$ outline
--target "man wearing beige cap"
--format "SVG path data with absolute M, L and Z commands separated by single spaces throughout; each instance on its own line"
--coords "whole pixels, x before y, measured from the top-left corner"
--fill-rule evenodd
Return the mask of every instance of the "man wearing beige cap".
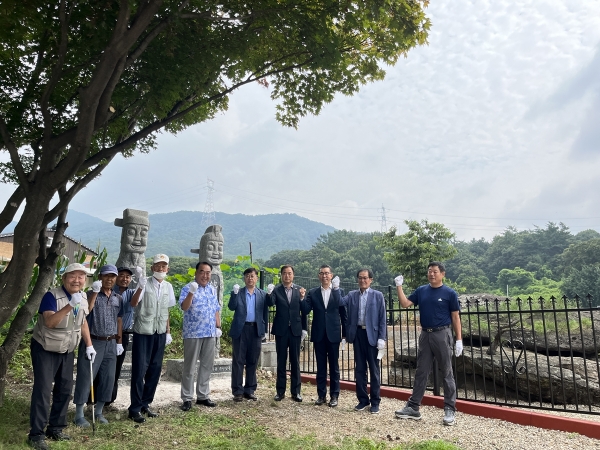
M 132 365 L 132 374 L 130 395 L 129 418 L 138 423 L 145 422 L 144 414 L 150 417 L 157 417 L 158 413 L 150 409 L 160 377 L 165 345 L 169 345 L 172 341 L 170 329 L 168 308 L 175 305 L 175 298 L 172 285 L 165 280 L 168 270 L 169 259 L 167 255 L 158 254 L 154 256 L 151 268 L 153 275 L 147 278 L 140 277 L 137 289 L 132 298 L 130 303 L 134 310 Z
M 38 310 L 38 319 L 34 328 L 31 343 L 31 355 L 34 377 L 30 411 L 30 430 L 27 444 L 36 449 L 47 449 L 46 437 L 52 440 L 68 440 L 71 438 L 61 431 L 67 426 L 66 415 L 73 385 L 74 351 L 82 338 L 85 344 L 84 355 L 79 355 L 93 362 L 97 353 L 92 345 L 86 317 L 89 313 L 86 294 L 79 292 L 84 288 L 87 274 L 86 268 L 82 264 L 74 263 L 67 266 L 62 275 L 63 286 L 51 290 L 44 295 Z

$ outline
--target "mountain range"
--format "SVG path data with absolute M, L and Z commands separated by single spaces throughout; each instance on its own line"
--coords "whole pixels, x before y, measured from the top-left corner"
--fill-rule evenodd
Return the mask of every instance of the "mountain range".
M 333 227 L 301 217 L 295 214 L 286 214 L 250 215 L 215 212 L 215 223 L 223 226 L 225 259 L 249 254 L 249 242 L 252 242 L 253 258 L 266 260 L 273 254 L 286 249 L 310 249 L 320 235 L 335 231 Z M 181 211 L 161 214 L 149 214 L 150 226 L 146 258 L 158 253 L 164 253 L 170 256 L 196 256 L 189 251 L 193 248 L 198 248 L 201 237 L 206 229 L 200 226 L 203 213 L 194 211 Z M 87 214 L 70 210 L 67 219 L 69 225 L 65 233 L 72 238 L 93 249 L 107 247 L 109 263 L 116 261 L 119 253 L 121 229 L 112 223 Z M 12 232 L 9 226 L 4 232 Z

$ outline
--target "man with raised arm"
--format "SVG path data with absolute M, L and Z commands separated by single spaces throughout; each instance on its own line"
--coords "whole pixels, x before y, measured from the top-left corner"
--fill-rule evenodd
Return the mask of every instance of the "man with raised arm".
M 187 412 L 191 409 L 194 396 L 194 375 L 196 375 L 196 404 L 214 408 L 217 404 L 209 398 L 210 390 L 209 381 L 213 368 L 215 353 L 215 338 L 221 337 L 220 305 L 215 288 L 210 283 L 212 267 L 208 262 L 200 262 L 196 264 L 195 280 L 182 288 L 179 300 L 181 308 L 184 312 L 183 328 L 184 360 L 181 386 L 182 410 Z M 196 365 L 199 360 L 199 364 L 196 372 Z
M 145 422 L 144 414 L 151 418 L 159 416 L 156 411 L 152 411 L 149 407 L 153 400 L 160 377 L 165 346 L 172 342 L 169 319 L 169 308 L 175 305 L 175 298 L 172 285 L 165 280 L 169 269 L 169 257 L 164 254 L 158 254 L 154 256 L 151 268 L 153 275 L 148 278 L 141 276 L 138 282 L 138 286 L 131 300 L 131 305 L 134 309 L 132 364 L 132 375 L 130 393 L 130 403 L 128 417 L 137 423 Z
M 268 320 L 268 308 L 266 304 L 266 293 L 255 286 L 258 279 L 258 273 L 255 268 L 251 267 L 243 271 L 245 287 L 240 289 L 238 284 L 233 285 L 228 307 L 234 314 L 229 334 L 232 339 L 233 354 L 232 359 L 232 374 L 231 387 L 235 402 L 241 402 L 245 399 L 257 401 L 255 394 L 257 383 L 256 368 L 261 349 L 261 342 L 266 333 Z M 243 378 L 244 365 L 246 370 L 245 384 Z
M 74 351 L 82 338 L 85 345 L 84 352 L 78 356 L 94 362 L 96 352 L 92 344 L 86 317 L 89 313 L 86 295 L 81 292 L 86 283 L 87 269 L 82 264 L 74 263 L 67 266 L 62 275 L 62 287 L 53 288 L 44 295 L 38 310 L 38 319 L 34 327 L 31 343 L 31 355 L 34 379 L 30 410 L 30 430 L 27 443 L 35 449 L 44 450 L 48 449 L 45 438 L 58 441 L 71 439 L 62 431 L 67 425 L 67 411 L 73 385 Z
M 271 333 L 275 335 L 277 362 L 276 394 L 273 400 L 280 401 L 285 397 L 286 385 L 286 374 L 288 351 L 291 369 L 291 377 L 290 390 L 292 399 L 297 402 L 302 402 L 299 358 L 301 342 L 307 335 L 307 317 L 301 310 L 300 304 L 305 295 L 305 289 L 293 283 L 294 275 L 293 265 L 283 265 L 280 271 L 282 282 L 275 288 L 271 283 L 268 287 L 267 304 L 276 308 Z
M 318 398 L 314 405 L 320 406 L 326 403 L 327 385 L 327 367 L 329 363 L 330 396 L 329 407 L 337 407 L 340 390 L 339 351 L 341 341 L 345 344 L 347 312 L 345 307 L 340 304 L 341 298 L 344 294 L 342 289 L 332 290 L 331 282 L 333 275 L 331 267 L 325 264 L 320 267 L 318 275 L 321 283 L 319 287 L 310 290 L 301 305 L 303 312 L 307 315 L 313 310 L 313 318 L 311 326 L 310 341 L 313 342 L 317 366 L 317 374 L 316 378 Z
M 404 408 L 395 412 L 396 418 L 421 420 L 420 405 L 425 392 L 428 378 L 435 358 L 443 375 L 444 397 L 444 412 L 443 425 L 453 426 L 455 422 L 456 387 L 452 369 L 453 328 L 456 337 L 455 354 L 458 358 L 463 351 L 460 315 L 460 306 L 457 293 L 452 289 L 444 285 L 445 267 L 441 262 L 431 262 L 428 266 L 428 271 L 427 275 L 429 284 L 420 286 L 407 298 L 403 290 L 403 276 L 399 275 L 395 279 L 400 305 L 405 308 L 418 305 L 421 325 L 422 329 L 419 337 L 418 346 L 417 366 L 412 394 Z

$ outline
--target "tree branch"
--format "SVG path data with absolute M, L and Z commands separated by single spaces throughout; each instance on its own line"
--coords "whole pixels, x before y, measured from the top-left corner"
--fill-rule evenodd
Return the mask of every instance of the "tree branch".
M 11 137 L 7 127 L 6 123 L 2 114 L 0 114 L 0 134 L 4 142 L 5 146 L 8 150 L 13 166 L 21 187 L 27 192 L 28 181 L 22 164 L 19 155 L 18 150 Z
M 15 215 L 21 204 L 25 198 L 25 194 L 24 190 L 21 185 L 19 185 L 8 200 L 4 208 L 0 214 L 0 232 L 4 230 L 8 224 L 12 221 Z
M 111 161 L 115 155 L 105 158 L 107 160 L 105 163 L 96 165 L 92 170 L 73 184 L 69 190 L 64 192 L 64 193 L 60 198 L 58 203 L 49 211 L 45 215 L 43 221 L 44 226 L 46 226 L 61 214 L 63 210 L 67 209 L 69 204 L 76 194 L 100 174 Z

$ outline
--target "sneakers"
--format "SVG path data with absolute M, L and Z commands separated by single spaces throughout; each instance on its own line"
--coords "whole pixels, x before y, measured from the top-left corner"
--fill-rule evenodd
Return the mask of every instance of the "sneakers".
M 356 405 L 354 409 L 356 411 L 361 411 L 368 407 L 369 405 L 370 404 L 366 404 L 360 403 Z
M 403 409 L 399 410 L 398 409 L 395 413 L 396 418 L 403 419 L 421 420 L 421 413 L 417 410 L 414 409 L 407 404 Z
M 447 426 L 453 426 L 455 423 L 455 412 L 452 408 L 448 407 L 444 407 L 444 413 L 443 424 Z
M 373 414 L 379 414 L 379 406 L 377 405 L 372 405 L 370 408 L 370 413 Z

